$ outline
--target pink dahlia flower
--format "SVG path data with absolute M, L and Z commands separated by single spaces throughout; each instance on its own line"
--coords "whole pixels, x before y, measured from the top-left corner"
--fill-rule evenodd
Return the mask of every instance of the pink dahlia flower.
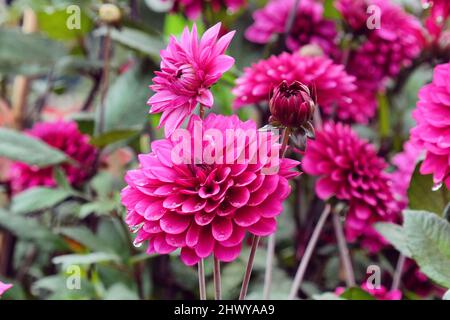
M 387 165 L 383 159 L 378 157 L 373 146 L 366 141 L 361 139 L 352 131 L 351 127 L 343 124 L 325 123 L 323 130 L 316 132 L 316 140 L 310 141 L 302 163 L 303 170 L 309 174 L 319 176 L 315 189 L 318 197 L 325 200 L 333 196 L 340 200 L 346 201 L 349 207 L 345 225 L 347 239 L 352 242 L 361 236 L 361 242 L 363 246 L 372 252 L 376 252 L 385 242 L 376 232 L 371 225 L 378 221 L 393 221 L 397 216 L 396 212 L 397 206 L 392 194 L 389 183 L 389 177 L 384 171 Z
M 416 110 L 412 113 L 417 125 L 411 131 L 412 141 L 426 151 L 425 159 L 421 166 L 421 174 L 433 174 L 435 184 L 445 183 L 450 190 L 450 87 L 449 83 L 450 73 L 450 63 L 446 64 L 438 65 L 435 69 L 432 83 L 425 86 L 419 91 L 419 99 Z
M 401 300 L 402 298 L 402 294 L 400 290 L 396 290 L 388 291 L 387 288 L 381 285 L 380 287 L 376 288 L 369 288 L 369 287 L 366 282 L 361 285 L 361 289 L 365 291 L 371 295 L 378 300 Z M 345 292 L 346 288 L 342 287 L 338 287 L 335 291 L 335 293 L 339 295 Z
M 425 44 L 425 40 L 420 22 L 417 18 L 412 15 L 408 14 L 400 7 L 384 0 L 373 0 L 368 3 L 376 5 L 381 9 L 381 16 L 380 27 L 372 30 L 367 34 L 367 39 L 356 52 L 357 57 L 352 59 L 359 62 L 354 68 L 357 73 L 349 72 L 354 75 L 363 74 L 371 74 L 373 80 L 382 82 L 385 78 L 397 76 L 402 68 L 410 66 L 412 62 L 420 53 Z M 366 70 L 367 65 L 372 67 Z M 364 59 L 369 61 L 364 63 Z
M 337 0 L 335 4 L 336 7 L 341 14 L 344 20 L 355 32 L 360 33 L 364 32 L 368 30 L 366 26 L 369 17 L 369 13 L 367 13 L 367 9 L 369 5 L 370 0 Z
M 358 89 L 349 93 L 346 98 L 339 101 L 336 106 L 334 112 L 336 113 L 336 117 L 342 121 L 359 123 L 363 124 L 367 124 L 375 115 L 377 108 L 376 92 L 367 90 L 359 86 L 359 82 L 357 80 L 355 83 Z M 333 107 L 328 107 L 328 113 L 332 114 Z
M 282 212 L 282 202 L 290 193 L 289 180 L 299 173 L 290 170 L 299 164 L 296 161 L 278 158 L 280 144 L 272 141 L 276 137 L 269 132 L 258 132 L 253 121 L 242 122 L 235 116 L 224 116 L 211 114 L 202 122 L 197 116 L 193 116 L 186 130 L 182 130 L 186 136 L 187 150 L 178 160 L 174 153 L 180 142 L 173 137 L 152 142 L 152 153 L 139 156 L 140 165 L 138 169 L 129 171 L 125 178 L 128 185 L 122 192 L 122 202 L 127 209 L 126 223 L 138 234 L 134 243 L 142 243 L 148 241 L 147 253 L 167 254 L 181 247 L 181 260 L 188 265 L 192 265 L 212 254 L 222 261 L 232 261 L 239 255 L 244 237 L 247 231 L 258 236 L 266 236 L 276 231 L 276 217 Z M 203 159 L 190 149 L 199 145 L 214 154 L 215 159 Z M 266 171 L 271 165 L 270 157 L 279 161 L 275 166 L 280 170 L 270 172 Z M 267 149 L 267 142 L 273 148 Z
M 224 8 L 232 12 L 236 12 L 237 11 L 246 4 L 246 0 L 214 0 L 210 1 L 198 0 L 175 0 L 173 6 L 173 11 L 183 11 L 189 19 L 197 19 L 200 15 L 204 6 L 209 1 L 214 11 L 218 11 L 223 8 Z
M 348 95 L 356 89 L 354 82 L 354 77 L 348 75 L 344 70 L 344 66 L 333 63 L 329 58 L 318 56 L 303 56 L 296 54 L 282 53 L 281 55 L 273 56 L 266 60 L 261 60 L 244 70 L 244 75 L 236 80 L 236 85 L 232 92 L 236 97 L 233 107 L 237 108 L 247 105 L 268 101 L 271 91 L 284 80 L 290 83 L 298 81 L 308 86 L 312 91 L 317 93 L 317 101 L 319 106 L 328 114 L 332 114 L 336 103 L 350 102 Z
M 0 281 L 0 297 L 7 291 L 13 287 L 13 285 L 11 284 L 6 284 Z
M 85 181 L 92 176 L 93 170 L 97 156 L 97 152 L 96 148 L 89 144 L 89 137 L 79 132 L 76 122 L 61 122 L 48 123 L 44 122 L 35 124 L 31 130 L 26 131 L 26 134 L 41 140 L 53 147 L 62 151 L 77 163 L 65 163 L 61 165 L 70 183 L 74 186 L 79 186 Z M 16 162 L 11 165 L 10 172 L 10 179 L 13 192 L 19 192 L 32 187 L 39 186 L 45 186 L 52 187 L 56 185 L 53 175 L 53 167 L 40 168 L 19 162 Z
M 436 39 L 440 36 L 446 25 L 446 21 L 450 15 L 450 2 L 447 0 L 422 0 L 423 3 L 431 8 L 429 17 L 425 20 L 425 25 L 428 31 L 432 36 L 432 37 Z
M 337 32 L 334 22 L 323 18 L 324 7 L 320 2 L 313 0 L 301 0 L 297 8 L 297 13 L 294 22 L 286 40 L 286 46 L 292 51 L 296 51 L 305 44 L 315 44 L 322 48 L 325 53 L 332 54 L 337 50 L 336 39 Z M 257 11 L 253 14 L 254 22 L 246 31 L 245 35 L 248 40 L 260 44 L 266 44 L 277 34 L 284 34 L 285 32 L 289 17 L 294 9 L 296 0 L 271 0 L 265 7 Z
M 191 33 L 188 28 L 184 29 L 180 41 L 172 36 L 167 48 L 161 51 L 161 71 L 157 72 L 150 88 L 156 92 L 147 102 L 151 107 L 150 113 L 162 113 L 160 125 L 165 125 L 165 136 L 170 136 L 192 112 L 198 104 L 210 108 L 213 104 L 213 96 L 209 88 L 218 81 L 222 74 L 231 68 L 234 63 L 234 59 L 224 54 L 234 34 L 234 30 L 219 38 L 220 22 L 206 31 L 200 40 L 197 33 L 197 29 L 194 23 Z

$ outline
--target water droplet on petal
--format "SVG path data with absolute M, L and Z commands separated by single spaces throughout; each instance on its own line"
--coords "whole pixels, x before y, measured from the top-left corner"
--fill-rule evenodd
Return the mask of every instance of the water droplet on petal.
M 133 226 L 132 226 L 129 228 L 130 232 L 135 233 L 136 233 L 142 228 L 143 224 L 142 222 L 141 224 L 140 224 Z
M 433 188 L 432 186 L 432 191 L 437 191 L 442 187 L 443 183 L 442 182 L 434 184 Z
M 139 241 L 134 240 L 133 243 L 134 247 L 138 248 L 142 246 L 143 242 L 144 241 L 137 242 Z

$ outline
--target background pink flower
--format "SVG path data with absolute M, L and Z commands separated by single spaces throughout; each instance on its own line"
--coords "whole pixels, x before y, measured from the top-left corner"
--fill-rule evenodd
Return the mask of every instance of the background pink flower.
M 435 68 L 432 83 L 425 86 L 419 91 L 419 99 L 416 110 L 412 113 L 417 125 L 411 131 L 411 136 L 413 143 L 426 151 L 425 159 L 421 166 L 421 174 L 433 174 L 435 184 L 444 183 L 450 188 L 450 87 L 449 83 L 450 73 L 450 63 L 439 65 Z
M 323 14 L 324 8 L 320 2 L 313 0 L 303 0 L 299 2 L 295 19 L 286 40 L 286 45 L 289 50 L 294 51 L 307 44 L 317 44 L 326 54 L 333 54 L 337 51 L 336 38 L 337 34 L 335 25 L 333 21 L 324 19 Z M 271 0 L 265 7 L 253 13 L 254 22 L 246 31 L 245 35 L 247 39 L 253 42 L 261 44 L 265 44 L 271 41 L 277 34 L 281 35 L 285 33 L 287 23 L 290 15 L 294 8 L 296 0 Z
M 305 172 L 319 177 L 315 189 L 318 197 L 324 200 L 333 197 L 346 202 L 349 206 L 345 224 L 345 228 L 347 239 L 352 242 L 362 237 L 361 244 L 373 253 L 377 251 L 386 243 L 372 227 L 373 223 L 380 221 L 393 221 L 397 215 L 396 209 L 397 205 L 391 191 L 388 176 L 384 171 L 387 165 L 383 159 L 377 156 L 374 146 L 361 139 L 352 131 L 351 127 L 343 124 L 325 123 L 323 130 L 316 132 L 316 140 L 310 141 L 301 165 Z
M 213 104 L 213 96 L 209 88 L 218 81 L 222 74 L 231 68 L 234 63 L 234 59 L 224 54 L 234 34 L 234 30 L 219 38 L 220 22 L 206 31 L 199 40 L 196 25 L 193 26 L 191 33 L 186 26 L 179 42 L 173 35 L 167 48 L 161 51 L 161 71 L 156 72 L 156 76 L 150 88 L 156 92 L 147 102 L 151 107 L 150 113 L 162 113 L 160 124 L 164 126 L 166 136 L 170 136 L 193 111 L 197 104 L 210 108 Z
M 11 284 L 7 284 L 0 281 L 0 297 L 7 291 L 13 287 L 13 285 Z
M 422 0 L 422 2 L 430 7 L 430 12 L 429 17 L 425 20 L 425 25 L 427 29 L 430 34 L 435 39 L 439 38 L 446 25 L 446 21 L 450 15 L 450 2 L 447 0 Z
M 95 165 L 97 154 L 96 148 L 89 144 L 89 137 L 79 132 L 76 122 L 61 122 L 48 123 L 44 122 L 35 124 L 34 127 L 26 132 L 29 135 L 35 137 L 64 152 L 72 159 L 77 162 L 75 164 L 65 163 L 61 165 L 70 183 L 75 186 L 78 186 L 92 176 Z M 31 166 L 25 163 L 16 162 L 11 165 L 9 177 L 13 192 L 19 192 L 35 186 L 46 186 L 51 187 L 56 185 L 53 175 L 53 167 L 40 168 L 35 166 Z
M 226 163 L 227 145 L 223 140 L 222 164 L 216 163 L 180 164 L 173 161 L 171 151 L 180 142 L 167 139 L 152 142 L 152 153 L 139 156 L 140 168 L 127 172 L 126 179 L 128 186 L 122 190 L 122 201 L 128 212 L 126 220 L 129 226 L 137 232 L 136 243 L 149 242 L 147 253 L 167 254 L 181 247 L 181 260 L 188 265 L 192 265 L 212 254 L 222 261 L 232 261 L 239 255 L 243 239 L 247 231 L 257 236 L 266 236 L 276 231 L 276 217 L 281 213 L 283 200 L 290 194 L 288 179 L 295 177 L 298 173 L 290 170 L 299 163 L 285 158 L 280 161 L 279 172 L 272 174 L 264 174 L 264 170 L 269 164 L 266 151 L 254 164 L 248 160 L 255 158 L 257 150 L 249 147 L 256 144 L 258 151 L 264 144 L 273 142 L 273 135 L 267 131 L 258 137 L 255 123 L 251 121 L 243 122 L 235 116 L 225 116 L 210 114 L 203 123 L 202 140 L 193 136 L 196 123 L 202 123 L 197 116 L 192 117 L 187 131 L 192 134 L 189 141 L 192 145 L 203 141 L 203 148 L 210 148 L 216 145 L 209 135 L 209 128 L 223 134 L 219 140 L 225 137 L 225 130 L 230 129 L 250 130 L 255 136 L 246 138 L 245 146 L 238 147 L 229 143 L 234 158 L 248 153 L 243 162 Z M 194 154 L 186 154 L 184 159 L 194 160 Z M 275 143 L 277 160 L 280 145 Z M 239 138 L 235 134 L 232 141 L 237 142 Z
M 184 11 L 187 17 L 194 20 L 198 18 L 202 12 L 202 10 L 208 1 L 212 7 L 214 11 L 218 11 L 223 8 L 224 8 L 233 12 L 237 11 L 246 4 L 246 0 L 214 0 L 210 1 L 198 0 L 174 0 L 173 10 L 178 11 Z
M 233 107 L 237 108 L 247 105 L 264 102 L 269 100 L 270 92 L 284 80 L 290 83 L 294 81 L 298 81 L 308 86 L 312 92 L 316 92 L 318 104 L 326 114 L 330 114 L 334 113 L 336 103 L 350 102 L 349 94 L 355 90 L 354 77 L 348 75 L 344 70 L 344 66 L 333 63 L 333 61 L 325 57 L 317 56 L 303 56 L 296 54 L 282 53 L 281 55 L 273 56 L 266 60 L 261 60 L 250 67 L 244 68 L 244 74 L 236 80 L 236 85 L 232 92 L 236 97 Z

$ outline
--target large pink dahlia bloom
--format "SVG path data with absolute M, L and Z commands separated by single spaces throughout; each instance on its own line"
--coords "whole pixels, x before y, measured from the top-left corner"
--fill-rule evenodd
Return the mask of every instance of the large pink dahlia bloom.
M 317 93 L 317 101 L 319 106 L 328 114 L 332 114 L 336 103 L 342 103 L 351 101 L 348 97 L 349 93 L 355 91 L 354 77 L 348 75 L 344 70 L 344 66 L 333 63 L 330 59 L 320 56 L 303 56 L 296 54 L 282 53 L 281 55 L 273 56 L 266 60 L 261 60 L 250 67 L 245 68 L 244 73 L 241 77 L 236 80 L 236 85 L 232 92 L 236 97 L 233 107 L 238 108 L 247 105 L 268 101 L 271 91 L 284 80 L 290 83 L 298 81 L 308 86 L 312 91 Z
M 186 130 L 182 130 L 187 136 L 188 151 L 194 144 L 202 146 L 203 150 L 214 149 L 216 158 L 213 162 L 195 155 L 196 152 L 186 152 L 181 161 L 174 156 L 173 151 L 181 143 L 173 137 L 152 142 L 152 153 L 139 156 L 140 165 L 138 169 L 129 171 L 125 178 L 128 185 L 122 192 L 122 201 L 128 212 L 126 219 L 127 224 L 137 232 L 136 243 L 148 242 L 148 253 L 167 254 L 181 247 L 181 260 L 188 265 L 192 265 L 212 254 L 222 261 L 232 261 L 239 255 L 244 237 L 247 231 L 257 236 L 266 236 L 276 231 L 276 217 L 282 212 L 282 202 L 290 193 L 289 179 L 295 177 L 298 173 L 290 170 L 299 164 L 296 161 L 278 158 L 280 144 L 271 140 L 278 137 L 269 132 L 258 132 L 253 121 L 242 122 L 235 116 L 225 116 L 210 114 L 203 122 L 196 116 L 192 117 Z M 272 167 L 270 159 L 275 159 L 279 162 Z M 269 167 L 279 170 L 268 173 Z M 273 148 L 267 148 L 268 141 Z
M 450 84 L 449 80 L 450 76 L 450 63 L 439 65 L 435 68 L 432 83 L 425 86 L 419 91 L 419 99 L 416 110 L 412 113 L 417 125 L 411 131 L 411 135 L 413 142 L 426 151 L 425 159 L 421 166 L 421 174 L 433 174 L 435 184 L 444 183 L 450 188 Z
M 71 122 L 60 121 L 52 123 L 43 122 L 35 124 L 33 128 L 27 131 L 26 134 L 39 139 L 45 142 L 51 146 L 62 151 L 70 157 L 76 163 L 63 163 L 61 166 L 69 182 L 74 186 L 79 186 L 85 181 L 92 176 L 97 156 L 97 149 L 89 143 L 89 137 L 83 134 L 79 131 L 76 122 Z M 11 165 L 10 172 L 10 179 L 13 192 L 19 192 L 35 186 L 45 186 L 52 187 L 56 185 L 53 172 L 53 167 L 49 167 L 41 168 L 20 162 L 16 162 Z
M 224 54 L 234 34 L 234 30 L 219 38 L 220 23 L 207 30 L 199 40 L 195 23 L 190 33 L 188 28 L 184 29 L 180 41 L 172 36 L 167 48 L 161 51 L 161 71 L 156 72 L 156 76 L 153 80 L 153 85 L 149 86 L 156 92 L 147 102 L 151 107 L 150 113 L 163 113 L 159 125 L 165 125 L 165 136 L 170 136 L 192 112 L 198 104 L 210 108 L 213 104 L 213 96 L 209 88 L 218 81 L 222 74 L 231 68 L 234 63 L 234 58 Z
M 191 19 L 197 19 L 200 15 L 205 4 L 209 2 L 212 7 L 213 11 L 218 11 L 223 8 L 225 8 L 231 12 L 235 12 L 237 11 L 246 4 L 246 0 L 214 0 L 210 1 L 198 0 L 174 0 L 173 3 L 173 10 L 178 11 L 184 11 L 187 17 Z
M 286 40 L 286 45 L 291 51 L 295 51 L 304 45 L 309 44 L 315 44 L 322 48 L 325 53 L 330 54 L 336 52 L 336 36 L 337 34 L 334 22 L 323 18 L 324 7 L 320 2 L 313 0 L 301 0 L 297 8 L 297 13 L 294 21 Z M 253 42 L 261 44 L 266 44 L 277 34 L 284 34 L 292 11 L 297 0 L 271 0 L 265 7 L 257 11 L 253 14 L 254 22 L 246 31 L 245 35 L 247 39 Z
M 351 127 L 343 124 L 326 123 L 321 131 L 316 132 L 316 140 L 308 142 L 308 146 L 302 164 L 303 170 L 309 174 L 319 176 L 315 189 L 318 197 L 325 200 L 333 196 L 348 203 L 349 208 L 345 224 L 346 235 L 349 241 L 354 241 L 361 236 L 361 242 L 364 247 L 373 252 L 377 251 L 385 242 L 373 229 L 372 224 L 378 221 L 393 221 L 396 217 L 397 204 L 393 197 L 390 187 L 388 175 L 384 171 L 387 165 L 383 159 L 378 157 L 373 146 L 366 141 L 361 139 L 352 131 Z

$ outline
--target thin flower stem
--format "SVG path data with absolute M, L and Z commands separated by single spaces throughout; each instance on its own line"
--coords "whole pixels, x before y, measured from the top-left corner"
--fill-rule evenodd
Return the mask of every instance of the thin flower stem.
M 350 255 L 345 238 L 341 222 L 338 214 L 333 212 L 333 223 L 338 244 L 339 251 L 342 262 L 344 267 L 346 279 L 346 283 L 347 287 L 354 287 L 356 283 L 355 282 L 355 278 L 351 260 Z
M 100 104 L 99 121 L 98 125 L 97 134 L 101 135 L 104 131 L 105 121 L 105 101 L 109 86 L 109 76 L 111 45 L 111 27 L 107 25 L 107 32 L 104 37 L 102 45 L 103 59 L 103 67 L 101 88 L 100 97 Z
M 215 300 L 221 300 L 222 298 L 221 279 L 220 262 L 215 256 L 214 259 L 214 280 L 215 296 Z
M 312 254 L 316 246 L 319 236 L 328 217 L 331 211 L 331 206 L 328 204 L 326 204 L 324 209 L 322 212 L 318 222 L 309 241 L 302 259 L 299 266 L 292 285 L 289 296 L 289 300 L 293 300 L 296 296 L 301 285 L 308 265 L 310 261 Z
M 205 113 L 204 106 L 202 105 L 200 105 L 199 111 L 199 115 L 201 119 L 204 119 Z
M 263 299 L 268 300 L 270 296 L 274 260 L 275 252 L 275 243 L 276 245 L 275 237 L 275 233 L 270 235 L 268 240 L 267 253 L 265 275 L 263 295 Z M 282 144 L 280 150 L 280 158 L 284 158 L 287 150 L 289 140 L 292 130 L 289 126 L 284 131 L 282 139 Z
M 198 263 L 198 270 L 199 286 L 199 290 L 200 300 L 206 300 L 206 285 L 205 276 L 204 265 L 204 261 L 202 258 Z
M 251 251 L 249 257 L 243 281 L 240 293 L 239 300 L 245 300 L 246 294 L 247 296 L 248 287 L 250 279 L 254 261 L 255 254 L 257 249 L 260 238 L 260 237 L 254 235 L 252 239 Z
M 275 233 L 271 235 L 270 235 L 268 240 L 267 253 L 266 264 L 265 277 L 264 284 L 263 299 L 267 301 L 270 297 L 270 293 L 272 281 L 273 268 L 275 252 L 275 243 L 276 245 L 275 237 Z
M 403 269 L 406 258 L 403 254 L 400 253 L 393 279 L 391 290 L 392 291 L 399 289 L 402 275 L 403 273 Z

